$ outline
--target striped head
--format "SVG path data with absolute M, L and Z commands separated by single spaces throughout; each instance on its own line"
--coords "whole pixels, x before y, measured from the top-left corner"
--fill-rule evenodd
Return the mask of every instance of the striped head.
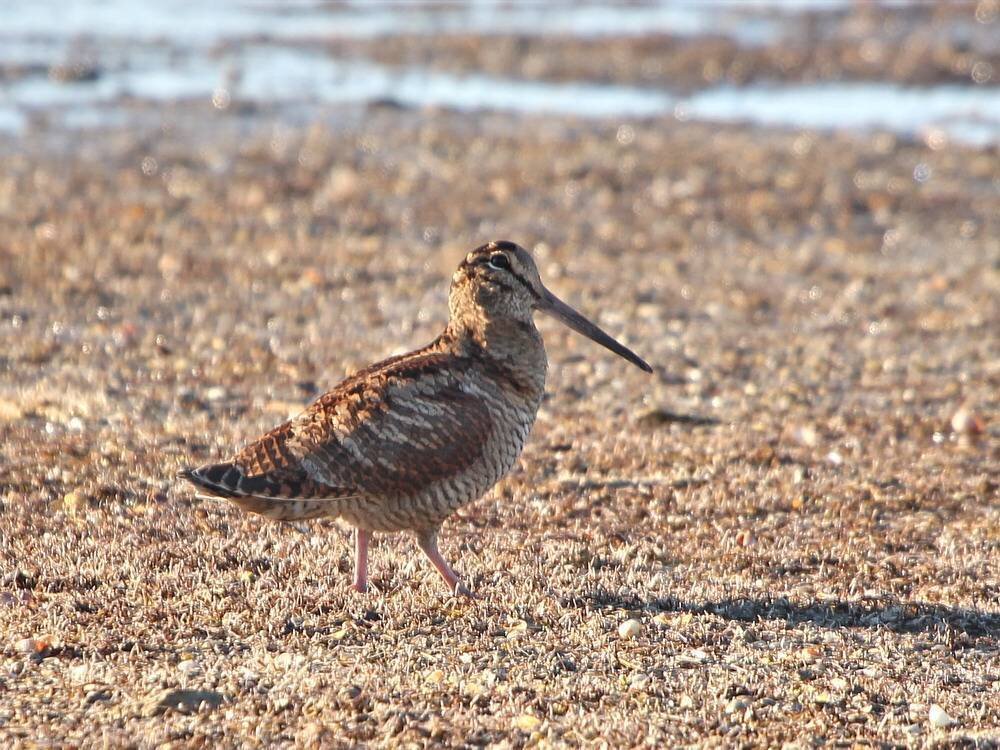
M 470 252 L 453 275 L 449 301 L 452 322 L 486 323 L 505 319 L 533 324 L 533 313 L 537 310 L 553 316 L 568 326 L 626 359 L 647 372 L 653 371 L 647 363 L 549 291 L 542 282 L 534 261 L 525 249 L 510 241 L 493 241 Z
M 504 319 L 531 321 L 536 300 L 544 290 L 534 261 L 525 249 L 511 242 L 495 241 L 479 247 L 468 254 L 453 276 L 449 303 L 452 317 L 463 317 L 470 314 L 489 320 Z

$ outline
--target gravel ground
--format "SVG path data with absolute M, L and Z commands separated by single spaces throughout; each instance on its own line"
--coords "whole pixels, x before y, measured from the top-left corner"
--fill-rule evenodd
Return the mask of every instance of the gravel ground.
M 869 137 L 755 131 L 662 120 L 599 124 L 563 119 L 405 111 L 386 106 L 344 113 L 333 125 L 274 128 L 196 112 L 166 128 L 111 131 L 74 138 L 42 131 L 0 149 L 0 744 L 231 746 L 330 745 L 766 744 L 999 745 L 1000 741 L 1000 339 L 1000 179 L 998 153 Z M 348 533 L 332 521 L 290 526 L 243 515 L 228 504 L 199 501 L 171 478 L 178 467 L 223 457 L 364 363 L 427 342 L 445 323 L 447 280 L 468 247 L 507 237 L 533 248 L 546 282 L 657 366 L 651 378 L 547 319 L 540 322 L 552 360 L 549 391 L 530 442 L 513 474 L 446 525 L 442 547 L 481 598 L 450 600 L 407 536 L 377 536 L 372 561 L 376 593 L 350 593 Z

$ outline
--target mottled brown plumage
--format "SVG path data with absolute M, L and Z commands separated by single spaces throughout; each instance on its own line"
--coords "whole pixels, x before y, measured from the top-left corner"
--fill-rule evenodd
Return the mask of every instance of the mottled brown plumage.
M 523 447 L 543 396 L 547 362 L 543 342 L 532 320 L 535 309 L 547 312 L 649 372 L 650 366 L 547 291 L 528 252 L 511 242 L 494 242 L 470 252 L 452 279 L 449 322 L 443 334 L 422 349 L 375 364 L 353 375 L 293 419 L 281 425 L 240 451 L 231 461 L 183 471 L 180 475 L 211 495 L 227 498 L 245 509 L 280 521 L 339 516 L 357 528 L 354 588 L 362 592 L 367 586 L 367 547 L 371 532 L 411 531 L 453 593 L 469 593 L 436 548 L 437 532 L 444 520 L 462 505 L 478 498 L 510 470 Z

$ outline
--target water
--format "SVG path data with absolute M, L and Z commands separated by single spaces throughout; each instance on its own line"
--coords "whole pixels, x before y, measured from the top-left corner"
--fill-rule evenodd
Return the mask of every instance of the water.
M 467 110 L 499 110 L 526 114 L 549 113 L 598 118 L 682 117 L 700 120 L 847 131 L 883 129 L 914 138 L 934 128 L 959 141 L 981 146 L 1000 145 L 1000 87 L 951 85 L 907 88 L 890 83 L 783 84 L 709 88 L 683 96 L 665 89 L 629 87 L 592 82 L 554 83 L 497 78 L 478 74 L 457 75 L 419 68 L 390 69 L 367 61 L 332 58 L 320 45 L 323 38 L 448 31 L 474 33 L 631 34 L 655 31 L 692 35 L 722 32 L 745 44 L 756 44 L 788 33 L 796 11 L 821 5 L 807 0 L 781 4 L 782 14 L 757 12 L 768 4 L 664 2 L 632 6 L 553 4 L 508 5 L 484 1 L 433 6 L 362 3 L 332 5 L 320 2 L 192 2 L 188 0 L 81 0 L 68 4 L 56 0 L 16 1 L 0 10 L 0 65 L 21 67 L 21 74 L 0 77 L 0 132 L 23 133 L 36 112 L 59 126 L 81 128 L 128 122 L 122 103 L 125 98 L 153 103 L 186 100 L 259 103 L 268 106 L 360 104 L 389 100 L 408 107 L 441 106 Z M 61 82 L 49 78 L 49 66 L 68 60 L 84 60 L 96 67 L 92 80 Z
M 661 32 L 687 36 L 722 34 L 750 43 L 771 40 L 781 31 L 781 21 L 758 14 L 747 16 L 738 3 L 665 1 L 630 5 L 609 3 L 472 1 L 463 3 L 401 3 L 369 2 L 329 3 L 319 0 L 302 2 L 227 0 L 6 0 L 0 38 L 48 38 L 64 41 L 83 36 L 98 39 L 129 39 L 139 43 L 168 39 L 183 45 L 209 45 L 221 42 L 263 38 L 293 40 L 306 38 L 369 37 L 398 34 L 471 33 L 549 33 L 593 36 Z
M 956 141 L 983 146 L 1000 143 L 1000 88 L 951 85 L 909 88 L 882 82 L 858 82 L 854 83 L 798 84 L 776 86 L 726 87 L 704 90 L 680 104 L 685 115 L 693 119 L 728 122 L 743 121 L 760 125 L 838 130 L 885 130 L 911 137 L 918 136 L 931 130 L 941 131 Z

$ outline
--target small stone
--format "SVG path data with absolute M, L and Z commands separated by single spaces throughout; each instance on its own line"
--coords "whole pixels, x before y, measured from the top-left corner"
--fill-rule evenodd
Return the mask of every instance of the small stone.
M 364 694 L 362 688 L 356 685 L 351 685 L 342 689 L 339 694 L 341 702 L 352 707 L 358 709 L 364 705 Z
M 631 690 L 644 691 L 648 689 L 652 681 L 649 675 L 642 673 L 636 673 L 630 677 L 629 683 L 629 687 Z
M 804 446 L 811 447 L 815 447 L 819 442 L 819 436 L 815 428 L 810 425 L 800 426 L 795 432 L 794 435 L 797 442 Z
M 799 656 L 802 661 L 806 663 L 813 663 L 820 659 L 822 655 L 822 649 L 817 646 L 808 646 L 801 649 Z
M 44 653 L 48 649 L 49 645 L 46 641 L 38 639 L 28 638 L 17 641 L 14 646 L 16 652 L 35 655 Z
M 488 693 L 488 688 L 480 681 L 474 679 L 464 682 L 462 685 L 462 690 L 465 695 L 472 697 L 476 697 Z
M 86 498 L 76 491 L 70 491 L 63 496 L 63 506 L 66 511 L 72 514 L 74 514 L 86 507 L 87 503 Z
M 845 679 L 838 677 L 831 679 L 831 686 L 835 689 L 839 691 L 846 691 L 850 686 L 849 682 Z
M 746 700 L 738 697 L 736 697 L 728 702 L 724 710 L 727 715 L 730 715 L 743 712 L 749 705 Z
M 214 386 L 209 388 L 205 392 L 205 397 L 208 401 L 212 401 L 214 402 L 224 400 L 227 396 L 227 392 L 225 388 L 221 386 Z
M 0 399 L 0 422 L 12 422 L 20 420 L 23 415 L 23 410 L 19 405 L 12 401 Z
M 620 624 L 618 628 L 619 637 L 623 639 L 631 639 L 636 637 L 641 633 L 643 628 L 642 623 L 638 620 L 633 618 L 625 621 Z
M 928 719 L 931 725 L 940 728 L 948 728 L 958 723 L 956 719 L 951 716 L 938 704 L 931 704 L 928 714 Z
M 303 727 L 295 736 L 295 742 L 296 746 L 305 747 L 324 747 L 330 745 L 332 741 L 332 735 L 329 728 L 318 722 L 311 722 Z
M 693 698 L 687 694 L 683 694 L 679 701 L 679 708 L 686 709 L 693 708 L 695 704 Z
M 960 435 L 981 435 L 985 430 L 985 424 L 983 419 L 978 415 L 968 405 L 962 405 L 954 414 L 951 419 L 951 426 L 953 431 Z
M 188 675 L 197 673 L 201 671 L 201 666 L 199 662 L 193 659 L 186 659 L 178 663 L 177 669 L 181 672 Z
M 515 639 L 524 636 L 528 634 L 528 625 L 526 621 L 520 620 L 507 629 L 506 634 L 506 638 L 511 639 Z
M 438 684 L 442 682 L 444 678 L 444 671 L 440 669 L 436 669 L 428 673 L 425 677 L 425 681 L 431 684 Z
M 204 706 L 210 709 L 218 708 L 225 701 L 225 696 L 219 692 L 207 690 L 166 689 L 155 694 L 146 701 L 143 708 L 143 715 L 147 717 L 155 716 L 170 711 L 175 711 L 186 714 L 194 714 Z
M 103 701 L 110 700 L 111 696 L 111 692 L 106 689 L 97 689 L 91 690 L 86 694 L 84 701 L 86 705 L 90 705 L 99 701 Z
M 320 270 L 312 266 L 306 268 L 302 273 L 299 280 L 300 286 L 305 289 L 309 289 L 321 286 L 325 282 L 325 278 Z
M 542 723 L 540 719 L 530 714 L 524 714 L 514 719 L 513 724 L 514 727 L 528 733 L 534 732 Z

